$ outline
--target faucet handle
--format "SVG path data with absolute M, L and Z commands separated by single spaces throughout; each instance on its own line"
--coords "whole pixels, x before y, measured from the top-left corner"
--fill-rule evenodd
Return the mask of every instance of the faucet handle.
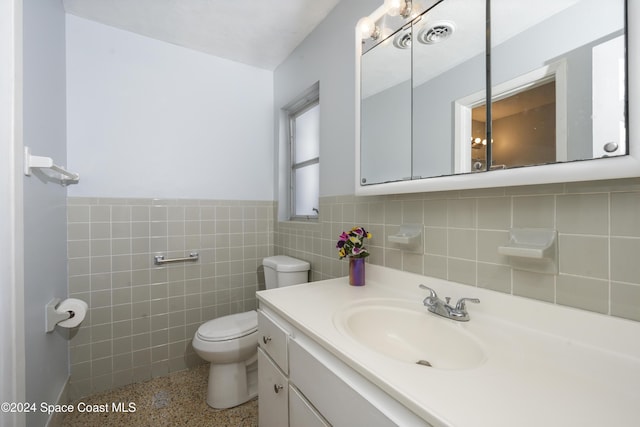
M 436 293 L 433 289 L 426 286 L 422 284 L 418 286 L 422 289 L 428 290 L 430 295 L 423 299 L 423 305 L 428 307 L 432 307 L 436 305 L 439 299 L 438 298 Z
M 419 284 L 419 288 L 424 289 L 430 292 L 430 294 L 428 298 L 437 298 L 437 295 L 435 291 L 431 288 L 423 284 Z
M 455 309 L 461 311 L 466 310 L 466 304 L 464 304 L 468 301 L 474 303 L 480 303 L 480 300 L 477 298 L 460 298 L 456 304 Z

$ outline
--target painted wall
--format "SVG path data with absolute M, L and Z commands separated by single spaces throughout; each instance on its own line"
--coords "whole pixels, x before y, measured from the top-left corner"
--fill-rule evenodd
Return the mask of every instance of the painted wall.
M 44 306 L 54 297 L 65 298 L 67 294 L 66 225 L 66 188 L 40 174 L 35 173 L 30 177 L 24 177 L 24 290 L 26 373 L 26 401 L 56 403 L 68 377 L 69 369 L 68 350 L 66 330 L 45 334 Z M 33 154 L 51 157 L 63 164 L 66 156 L 65 55 L 65 16 L 61 0 L 47 1 L 27 0 L 23 2 L 24 72 L 24 144 L 31 147 Z M 47 413 L 27 413 L 27 425 L 44 425 L 47 419 Z
M 272 122 L 273 94 L 272 72 L 248 66 L 159 41 L 67 14 L 68 166 L 81 174 L 81 183 L 69 189 L 69 196 L 189 198 L 244 200 L 273 200 L 273 126 Z
M 281 201 L 279 205 L 278 217 L 283 218 L 287 209 L 282 197 L 287 191 L 286 177 L 288 172 L 282 166 L 286 161 L 287 145 L 285 135 L 286 125 L 281 116 L 281 109 L 315 83 L 320 81 L 320 102 L 321 106 L 320 129 L 320 196 L 350 194 L 354 193 L 354 188 L 355 88 L 355 25 L 361 17 L 369 14 L 381 4 L 381 0 L 352 0 L 340 2 L 316 28 L 274 72 L 274 103 L 276 119 L 275 137 L 277 145 L 276 150 L 276 177 L 277 199 Z

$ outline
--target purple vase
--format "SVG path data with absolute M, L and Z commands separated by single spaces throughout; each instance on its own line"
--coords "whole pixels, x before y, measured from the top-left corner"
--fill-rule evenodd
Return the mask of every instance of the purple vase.
M 357 258 L 349 257 L 349 284 L 353 286 L 365 286 L 365 258 Z

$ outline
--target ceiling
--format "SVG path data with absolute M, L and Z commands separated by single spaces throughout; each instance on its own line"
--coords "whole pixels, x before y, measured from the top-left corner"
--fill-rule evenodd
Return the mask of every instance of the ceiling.
M 274 70 L 341 0 L 62 0 L 67 13 L 160 40 L 260 68 Z

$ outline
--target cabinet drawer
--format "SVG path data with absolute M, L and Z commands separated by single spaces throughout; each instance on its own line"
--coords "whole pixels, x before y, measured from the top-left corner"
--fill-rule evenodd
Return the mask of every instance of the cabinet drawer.
M 331 427 L 324 419 L 300 393 L 296 388 L 289 384 L 289 427 Z
M 284 373 L 288 374 L 289 369 L 288 365 L 287 346 L 287 339 L 288 333 L 276 324 L 274 320 L 269 317 L 264 311 L 258 309 L 258 337 L 259 345 L 273 360 Z
M 280 427 L 288 425 L 288 394 L 289 390 L 287 378 L 276 366 L 260 347 L 258 350 L 258 371 L 259 379 L 258 392 L 259 400 L 258 411 L 259 427 Z

